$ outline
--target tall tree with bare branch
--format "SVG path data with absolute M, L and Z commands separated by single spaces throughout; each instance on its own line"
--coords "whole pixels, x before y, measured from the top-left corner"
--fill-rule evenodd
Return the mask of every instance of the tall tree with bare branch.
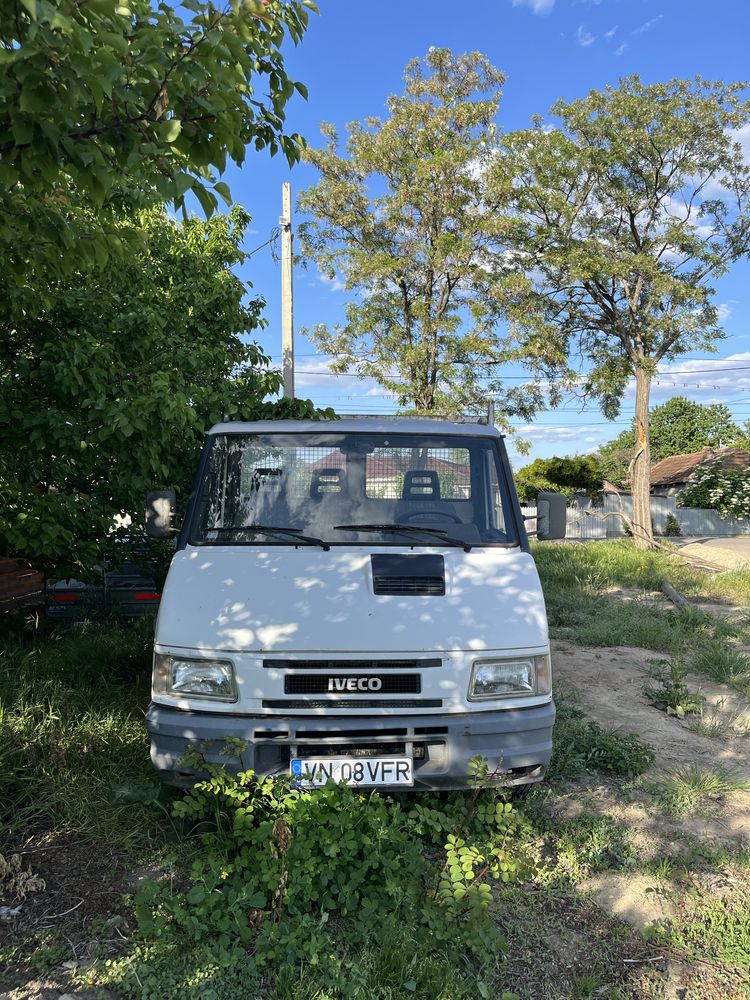
M 742 84 L 677 79 L 647 87 L 635 75 L 602 92 L 592 91 L 586 98 L 552 106 L 561 123 L 557 128 L 538 118 L 531 128 L 508 135 L 493 168 L 497 189 L 511 193 L 513 225 L 504 235 L 527 274 L 510 309 L 530 354 L 554 340 L 560 353 L 582 362 L 582 391 L 600 401 L 607 417 L 615 417 L 631 380 L 635 381 L 635 446 L 630 465 L 635 542 L 640 547 L 651 547 L 649 400 L 652 379 L 659 363 L 692 351 L 709 349 L 721 336 L 711 283 L 750 249 L 750 171 L 736 133 L 750 121 L 750 108 Z

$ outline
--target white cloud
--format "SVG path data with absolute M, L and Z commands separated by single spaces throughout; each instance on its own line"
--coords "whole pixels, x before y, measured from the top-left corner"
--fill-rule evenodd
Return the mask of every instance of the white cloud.
M 658 374 L 654 377 L 652 395 L 658 403 L 675 395 L 686 396 L 705 403 L 725 401 L 735 395 L 750 392 L 750 352 L 738 352 L 725 357 L 697 360 L 688 360 L 660 365 Z M 626 395 L 632 398 L 634 394 L 634 383 L 630 382 Z
M 734 139 L 739 143 L 742 148 L 745 161 L 750 163 L 750 123 L 731 133 Z
M 610 29 L 606 32 L 605 32 L 603 37 L 608 41 L 613 38 L 618 29 L 617 24 Z
M 326 275 L 321 273 L 319 276 L 320 281 L 329 288 L 330 291 L 335 292 L 339 292 L 345 290 L 346 286 L 344 281 L 338 276 L 331 278 Z
M 628 48 L 628 42 L 623 42 L 617 49 L 615 54 L 618 56 L 622 55 L 624 51 Z
M 582 427 L 547 425 L 549 424 L 528 424 L 514 429 L 520 437 L 534 441 L 549 442 L 562 442 L 582 439 Z
M 634 35 L 644 33 L 648 31 L 664 17 L 663 13 L 648 20 L 630 33 Z
M 731 306 L 727 303 L 721 303 L 717 306 L 718 318 L 719 322 L 724 322 L 731 317 L 732 313 Z
M 512 7 L 526 6 L 535 14 L 544 15 L 550 12 L 553 8 L 555 4 L 555 0 L 512 0 Z
M 583 24 L 579 24 L 576 35 L 578 44 L 583 47 L 587 47 L 593 44 L 596 40 L 596 36 L 590 33 Z

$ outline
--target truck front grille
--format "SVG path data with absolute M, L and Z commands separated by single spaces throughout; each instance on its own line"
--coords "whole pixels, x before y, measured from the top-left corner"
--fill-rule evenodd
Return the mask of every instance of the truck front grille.
M 406 754 L 406 744 L 402 742 L 375 742 L 369 743 L 342 745 L 322 746 L 298 745 L 294 755 L 302 759 L 339 756 L 354 757 L 398 756 Z M 425 755 L 425 744 L 412 744 L 412 754 L 415 759 L 423 759 Z
M 263 700 L 262 707 L 272 709 L 321 710 L 322 711 L 341 708 L 352 709 L 381 708 L 411 708 L 415 709 L 432 708 L 443 708 L 443 699 L 419 699 L 401 700 L 358 698 L 329 698 L 324 700 L 292 699 L 287 698 Z
M 418 670 L 442 666 L 442 658 L 426 658 L 381 660 L 367 659 L 334 659 L 330 658 L 310 659 L 263 659 L 262 666 L 266 669 L 295 670 L 316 670 L 320 672 L 371 671 L 376 672 L 387 670 Z
M 303 675 L 289 674 L 284 679 L 284 694 L 333 694 L 362 693 L 367 694 L 376 691 L 380 694 L 412 694 L 421 692 L 421 677 L 417 674 L 395 674 L 380 676 L 376 674 L 320 675 Z M 363 685 L 363 693 L 356 685 L 360 680 Z M 347 687 L 347 682 L 355 682 L 355 688 Z M 373 682 L 378 682 L 376 687 L 367 686 Z

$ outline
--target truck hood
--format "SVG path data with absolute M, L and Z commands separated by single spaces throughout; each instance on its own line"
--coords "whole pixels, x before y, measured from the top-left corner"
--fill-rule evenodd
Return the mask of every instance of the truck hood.
M 188 546 L 174 556 L 163 592 L 157 625 L 156 644 L 163 648 L 268 653 L 337 651 L 354 653 L 543 648 L 548 642 L 545 606 L 536 567 L 530 554 L 518 548 L 476 548 L 467 553 L 461 549 L 332 547 L 328 552 L 316 547 L 264 546 Z M 370 557 L 372 553 L 441 553 L 445 566 L 445 596 L 375 596 Z

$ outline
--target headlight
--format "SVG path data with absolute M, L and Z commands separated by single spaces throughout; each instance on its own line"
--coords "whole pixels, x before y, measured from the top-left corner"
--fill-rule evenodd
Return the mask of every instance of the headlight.
M 153 690 L 155 694 L 177 697 L 187 697 L 206 698 L 228 702 L 237 702 L 237 692 L 233 664 L 228 661 L 178 658 L 165 654 L 158 653 L 154 655 L 153 678 Z
M 551 676 L 549 655 L 545 655 L 504 659 L 475 660 L 473 664 L 468 696 L 468 700 L 494 699 L 549 694 L 551 690 Z

